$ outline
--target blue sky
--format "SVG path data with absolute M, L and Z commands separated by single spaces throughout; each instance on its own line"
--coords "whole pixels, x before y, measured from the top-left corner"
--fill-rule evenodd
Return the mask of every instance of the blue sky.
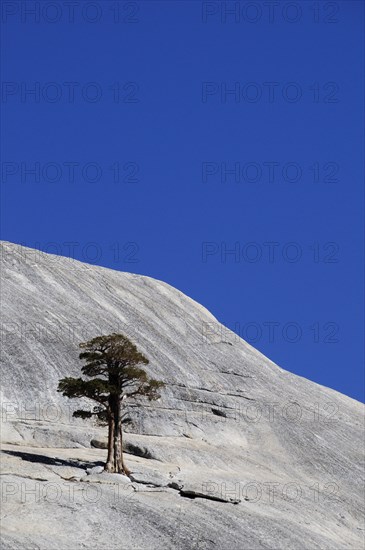
M 144 274 L 166 281 L 207 307 L 223 324 L 236 331 L 283 368 L 362 400 L 363 396 L 363 115 L 363 44 L 364 10 L 362 2 L 241 2 L 157 1 L 135 2 L 78 2 L 73 11 L 62 2 L 4 2 L 2 16 L 2 239 L 124 271 Z

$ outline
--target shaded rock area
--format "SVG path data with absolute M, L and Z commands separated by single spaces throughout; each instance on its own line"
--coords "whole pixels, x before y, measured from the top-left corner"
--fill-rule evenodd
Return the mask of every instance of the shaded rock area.
M 364 547 L 364 463 L 363 450 L 364 406 L 340 393 L 284 371 L 217 321 L 206 309 L 166 283 L 149 278 L 93 266 L 8 243 L 1 243 L 2 386 L 1 461 L 2 494 L 2 549 L 73 550 L 77 549 L 116 550 L 224 550 L 295 549 L 358 550 Z M 110 332 L 124 332 L 150 360 L 148 374 L 164 381 L 167 386 L 158 402 L 141 401 L 129 406 L 124 440 L 125 460 L 131 471 L 130 478 L 105 472 L 107 428 L 72 417 L 73 410 L 94 405 L 87 400 L 66 400 L 56 391 L 59 378 L 80 375 L 79 342 Z
M 107 449 L 107 440 L 102 440 L 92 439 L 90 442 L 91 447 L 102 449 Z
M 145 446 L 140 445 L 131 443 L 130 442 L 126 442 L 123 447 L 125 452 L 138 456 L 150 459 L 155 458 L 149 449 Z

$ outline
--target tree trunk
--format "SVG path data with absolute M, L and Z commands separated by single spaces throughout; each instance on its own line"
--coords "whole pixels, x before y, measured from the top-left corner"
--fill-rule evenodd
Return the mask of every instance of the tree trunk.
M 119 399 L 113 396 L 113 397 L 110 401 L 110 416 L 109 421 L 108 444 L 108 456 L 105 470 L 111 473 L 121 473 L 126 475 L 130 475 L 130 471 L 126 466 L 123 459 L 122 438 L 121 404 Z
M 123 472 L 128 476 L 129 476 L 131 472 L 127 467 L 125 464 L 124 460 L 123 451 L 123 435 L 122 426 L 122 422 L 120 419 L 120 428 L 119 426 L 120 436 L 119 434 L 120 440 L 121 458 L 120 462 Z
M 114 471 L 113 468 L 113 448 L 114 430 L 115 428 L 114 423 L 114 419 L 111 413 L 110 409 L 109 408 L 108 415 L 109 413 L 108 430 L 108 451 L 107 462 L 105 468 L 106 471 L 110 472 Z

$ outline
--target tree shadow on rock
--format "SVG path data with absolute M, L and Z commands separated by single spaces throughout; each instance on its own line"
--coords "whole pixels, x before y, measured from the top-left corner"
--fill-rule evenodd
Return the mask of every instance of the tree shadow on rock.
M 54 466 L 64 466 L 80 468 L 84 469 L 89 468 L 96 466 L 104 466 L 106 463 L 99 461 L 87 461 L 76 459 L 65 459 L 38 454 L 20 451 L 8 450 L 2 450 L 2 452 L 12 456 L 18 457 L 25 461 L 42 464 Z

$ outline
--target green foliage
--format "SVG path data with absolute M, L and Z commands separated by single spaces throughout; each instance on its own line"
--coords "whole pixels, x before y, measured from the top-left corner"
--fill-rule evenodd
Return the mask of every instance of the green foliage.
M 85 397 L 93 399 L 101 403 L 106 403 L 109 395 L 113 390 L 113 386 L 103 379 L 95 378 L 95 379 L 86 381 L 81 378 L 76 378 L 68 377 L 59 381 L 58 391 L 70 398 L 76 398 Z
M 86 364 L 82 368 L 82 373 L 90 377 L 105 374 L 113 370 L 117 370 L 124 369 L 128 367 L 133 367 L 140 364 L 147 364 L 150 362 L 136 349 L 138 348 L 123 335 L 114 333 L 108 336 L 100 336 L 79 345 L 80 348 L 86 350 L 79 354 L 80 360 L 85 360 Z
M 99 404 L 91 411 L 78 410 L 73 413 L 75 417 L 89 418 L 95 415 L 100 422 L 107 423 L 111 400 L 117 400 L 120 405 L 122 399 L 140 396 L 147 397 L 150 401 L 160 398 L 159 390 L 165 386 L 163 382 L 150 378 L 140 365 L 147 365 L 150 361 L 123 335 L 114 333 L 110 335 L 97 337 L 87 342 L 82 343 L 78 346 L 83 350 L 79 355 L 80 359 L 85 362 L 81 369 L 82 373 L 91 380 L 86 380 L 79 378 L 66 377 L 59 381 L 58 391 L 68 398 L 78 398 L 85 397 L 95 401 Z

